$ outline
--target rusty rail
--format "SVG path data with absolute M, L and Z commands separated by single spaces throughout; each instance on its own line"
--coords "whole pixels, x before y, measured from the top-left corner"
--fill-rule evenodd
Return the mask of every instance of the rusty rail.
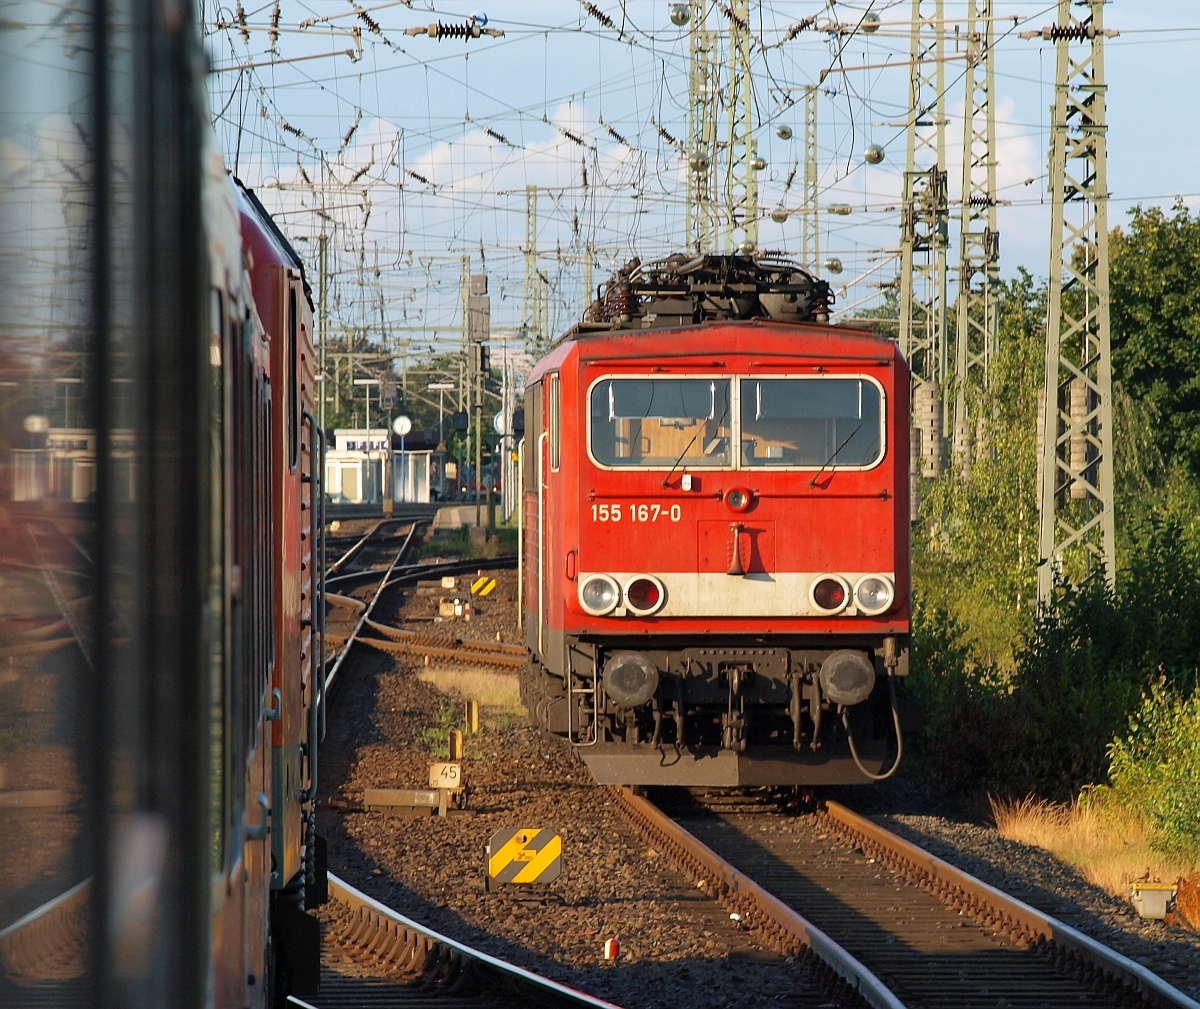
M 357 916 L 348 941 L 375 959 L 394 968 L 404 982 L 449 993 L 470 987 L 511 990 L 522 1004 L 555 1007 L 602 1009 L 620 1009 L 612 1004 L 491 956 L 422 926 L 344 882 L 331 873 L 329 877 L 329 896 Z M 293 1004 L 304 1005 L 301 1001 L 293 999 Z
M 88 878 L 0 931 L 0 963 L 3 976 L 28 982 L 79 977 L 85 970 L 87 907 L 92 883 Z
M 1117 982 L 1162 1005 L 1187 1009 L 1200 1009 L 1199 1004 L 1143 966 L 1094 939 L 953 866 L 834 801 L 825 802 L 822 814 L 830 830 L 915 884 L 939 896 L 945 902 L 984 923 L 1008 933 L 1015 940 L 1064 959 L 1066 967 L 1080 974 L 1096 968 Z
M 497 667 L 503 669 L 519 669 L 528 661 L 528 653 L 523 646 L 506 645 L 501 643 L 458 638 L 452 635 L 409 631 L 368 619 L 367 626 L 382 635 L 383 639 L 362 636 L 358 639 L 361 643 L 392 654 L 412 654 L 429 656 L 456 662 Z
M 904 1009 L 904 1005 L 874 973 L 818 928 L 739 871 L 646 800 L 628 788 L 609 786 L 617 805 L 643 835 L 710 890 L 711 894 L 741 915 L 744 923 L 765 933 L 782 953 L 789 955 L 812 956 L 825 965 L 830 984 L 844 984 L 875 1009 Z

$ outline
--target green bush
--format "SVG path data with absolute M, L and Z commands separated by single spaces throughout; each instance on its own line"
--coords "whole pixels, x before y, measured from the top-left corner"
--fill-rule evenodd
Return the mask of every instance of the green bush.
M 965 627 L 944 609 L 914 606 L 912 690 L 922 704 L 926 724 L 916 745 L 919 769 L 945 786 L 966 793 L 984 789 L 1003 795 L 1036 794 L 1066 800 L 1085 785 L 1108 777 L 1111 741 L 1126 729 L 1143 691 L 1159 677 L 1177 695 L 1190 688 L 1196 677 L 1196 656 L 1200 651 L 1200 612 L 1192 602 L 1200 596 L 1200 549 L 1177 517 L 1156 512 L 1130 532 L 1131 550 L 1113 592 L 1099 576 L 1079 588 L 1061 588 L 1056 610 L 1042 612 L 1016 648 L 1011 672 L 980 660 Z
M 1008 734 L 1004 726 L 1006 712 L 1003 703 L 1007 690 L 1004 679 L 995 667 L 980 662 L 961 622 L 943 607 L 926 603 L 923 597 L 916 596 L 913 607 L 911 668 L 908 688 L 922 709 L 921 732 L 911 741 L 915 766 L 927 777 L 955 792 L 964 793 L 991 779 L 995 765 L 1005 758 L 996 748 L 1004 745 Z
M 1111 786 L 1121 804 L 1144 811 L 1151 828 L 1151 845 L 1168 856 L 1195 859 L 1200 851 L 1200 734 L 1200 688 L 1195 683 L 1187 694 L 1179 690 L 1165 676 L 1159 676 L 1143 694 L 1141 704 L 1130 717 L 1125 732 L 1109 745 Z

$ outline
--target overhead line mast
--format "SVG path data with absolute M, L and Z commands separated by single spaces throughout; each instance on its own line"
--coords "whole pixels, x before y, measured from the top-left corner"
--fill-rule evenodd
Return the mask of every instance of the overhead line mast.
M 765 165 L 758 159 L 756 142 L 753 136 L 753 90 L 751 72 L 751 51 L 752 39 L 749 23 L 750 0 L 731 0 L 727 12 L 730 22 L 730 54 L 728 67 L 727 92 L 728 111 L 726 195 L 726 244 L 728 252 L 754 252 L 758 245 L 758 191 L 757 172 Z
M 899 342 L 912 373 L 912 421 L 914 432 L 912 512 L 915 519 L 919 505 L 919 476 L 934 477 L 941 475 L 945 418 L 943 399 L 947 366 L 946 327 L 946 253 L 948 242 L 948 202 L 946 165 L 943 0 L 912 0 L 911 66 L 906 156 L 902 200 Z
M 538 268 L 537 235 L 537 216 L 538 186 L 528 185 L 526 189 L 526 240 L 524 252 L 525 258 L 525 316 L 523 325 L 529 349 L 535 360 L 544 353 L 548 345 L 548 319 L 547 282 Z
M 804 141 L 803 212 L 800 217 L 801 235 L 801 263 L 807 269 L 816 273 L 820 268 L 820 225 L 818 207 L 818 104 L 817 100 L 818 90 L 816 86 L 810 86 L 804 92 Z
M 992 0 L 969 0 L 966 27 L 967 49 L 965 88 L 957 312 L 954 396 L 953 450 L 964 479 L 969 479 L 972 457 L 971 407 L 978 405 L 978 392 L 987 388 L 989 364 L 997 348 L 996 290 L 998 283 L 999 237 L 997 221 L 993 47 Z
M 687 158 L 688 162 L 687 240 L 690 251 L 700 254 L 712 254 L 716 247 L 715 194 L 715 166 L 717 155 L 717 114 L 720 88 L 715 54 L 716 36 L 706 26 L 707 0 L 691 0 L 689 107 Z
M 725 252 L 750 252 L 758 248 L 758 173 L 765 165 L 758 155 L 754 136 L 751 55 L 754 41 L 749 22 L 750 0 L 733 0 L 721 9 L 729 20 L 729 58 L 723 68 L 717 57 L 718 36 L 707 27 L 707 0 L 691 0 L 687 8 L 679 4 L 672 16 L 677 25 L 689 22 L 690 56 L 688 135 L 685 151 L 688 183 L 687 244 L 696 254 L 716 253 L 723 229 Z M 722 107 L 727 118 L 723 141 L 717 141 Z
M 1050 154 L 1051 244 L 1048 323 L 1045 356 L 1045 399 L 1040 437 L 1039 559 L 1038 598 L 1041 605 L 1052 605 L 1059 581 L 1081 582 L 1101 571 L 1111 587 L 1115 579 L 1112 397 L 1109 314 L 1109 267 L 1106 158 L 1106 89 L 1103 56 L 1103 27 L 1104 0 L 1086 0 L 1086 15 L 1073 15 L 1070 0 L 1059 0 L 1057 24 L 1023 36 L 1056 41 L 1057 57 Z M 1071 42 L 1086 44 L 1087 53 L 1077 60 L 1070 55 Z

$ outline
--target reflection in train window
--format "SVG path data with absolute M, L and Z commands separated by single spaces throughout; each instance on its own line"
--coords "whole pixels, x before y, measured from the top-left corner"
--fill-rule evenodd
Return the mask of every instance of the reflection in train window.
M 593 458 L 602 465 L 668 468 L 681 463 L 690 468 L 725 467 L 730 464 L 731 389 L 728 377 L 632 377 L 603 379 L 592 387 L 590 397 L 590 445 Z
M 740 381 L 741 404 L 740 415 L 741 467 L 870 467 L 883 457 L 882 392 L 874 382 L 858 377 L 805 377 L 772 379 L 744 378 Z

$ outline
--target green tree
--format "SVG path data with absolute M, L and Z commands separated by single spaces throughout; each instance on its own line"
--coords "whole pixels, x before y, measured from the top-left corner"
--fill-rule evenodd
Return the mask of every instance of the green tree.
M 943 608 L 959 620 L 985 663 L 1009 666 L 1018 634 L 1030 625 L 1029 601 L 1036 583 L 1037 542 L 1035 433 L 1037 390 L 1042 381 L 1046 286 L 1022 269 L 1016 278 L 1001 283 L 997 298 L 999 350 L 990 364 L 988 391 L 969 390 L 970 413 L 978 420 L 970 479 L 966 481 L 953 463 L 942 478 L 926 488 L 922 509 L 924 534 L 914 534 L 915 582 L 932 608 Z
M 1134 400 L 1141 401 L 1150 412 L 1157 447 L 1168 461 L 1183 461 L 1194 474 L 1200 474 L 1200 216 L 1192 217 L 1180 202 L 1168 214 L 1158 207 L 1131 209 L 1127 229 L 1116 228 L 1110 235 L 1110 275 L 1113 375 Z

